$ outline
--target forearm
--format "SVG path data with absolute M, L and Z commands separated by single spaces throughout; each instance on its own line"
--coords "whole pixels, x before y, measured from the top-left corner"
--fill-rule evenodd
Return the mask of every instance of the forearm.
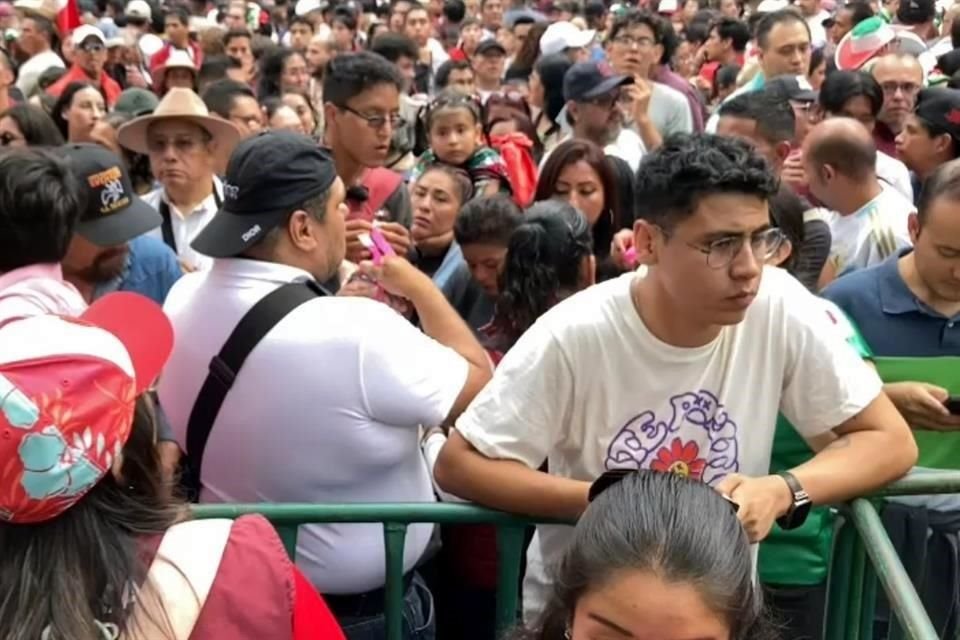
M 479 504 L 504 511 L 544 518 L 572 520 L 577 519 L 586 507 L 590 483 L 551 475 L 532 469 L 517 461 L 489 459 L 474 449 L 460 434 L 453 430 L 437 461 L 435 468 L 435 478 L 438 485 L 444 490 Z
M 643 142 L 648 152 L 652 151 L 659 147 L 662 143 L 662 137 L 648 116 L 635 120 L 635 124 L 637 131 Z
M 909 429 L 885 395 L 881 394 L 873 404 L 881 404 L 888 421 L 882 428 L 849 430 L 840 428 L 836 429 L 838 437 L 810 460 L 792 471 L 815 504 L 827 504 L 839 502 L 872 492 L 903 476 L 917 460 L 917 448 Z

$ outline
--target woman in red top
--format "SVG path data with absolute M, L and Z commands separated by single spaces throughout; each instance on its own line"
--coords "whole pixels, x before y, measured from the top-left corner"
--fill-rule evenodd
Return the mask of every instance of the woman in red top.
M 258 515 L 232 520 L 189 521 L 183 505 L 172 499 L 161 478 L 152 408 L 143 394 L 156 377 L 172 347 L 172 328 L 158 305 L 135 293 L 116 293 L 101 298 L 79 318 L 44 316 L 15 319 L 0 326 L 0 549 L 0 640 L 245 640 L 296 640 L 317 639 L 343 640 L 342 633 L 319 596 L 292 565 L 271 525 Z

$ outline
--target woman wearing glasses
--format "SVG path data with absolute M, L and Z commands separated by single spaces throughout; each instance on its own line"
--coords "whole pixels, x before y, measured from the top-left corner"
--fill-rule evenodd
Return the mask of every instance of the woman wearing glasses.
M 515 636 L 520 640 L 598 640 L 602 638 L 696 638 L 703 640 L 773 640 L 778 637 L 764 615 L 761 596 L 755 585 L 748 538 L 736 516 L 737 506 L 709 486 L 671 473 L 641 471 L 637 472 L 607 472 L 590 487 L 591 503 L 580 519 L 558 569 L 554 587 L 542 615 L 532 628 Z

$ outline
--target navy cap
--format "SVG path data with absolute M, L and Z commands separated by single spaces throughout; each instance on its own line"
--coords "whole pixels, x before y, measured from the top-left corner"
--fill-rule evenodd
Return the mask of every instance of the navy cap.
M 605 63 L 585 62 L 575 64 L 566 71 L 563 81 L 563 96 L 565 100 L 578 102 L 592 99 L 608 93 L 621 86 L 635 83 L 631 76 L 615 75 L 609 65 Z
M 762 90 L 768 93 L 777 95 L 788 100 L 792 100 L 800 102 L 813 102 L 818 100 L 818 92 L 814 89 L 805 76 L 782 75 L 767 80 Z
M 896 15 L 898 22 L 904 25 L 915 25 L 924 23 L 933 20 L 936 14 L 936 5 L 935 0 L 901 0 L 898 7 Z
M 71 169 L 85 191 L 87 207 L 80 214 L 76 232 L 91 243 L 103 247 L 118 246 L 160 226 L 163 219 L 158 211 L 140 199 L 132 187 L 129 175 L 120 158 L 104 147 L 94 144 L 74 144 L 63 145 L 60 150 L 68 160 Z
M 226 171 L 223 190 L 224 202 L 220 210 L 190 245 L 197 251 L 212 257 L 233 257 L 239 255 L 262 239 L 272 229 L 285 222 L 287 216 L 308 200 L 319 195 L 331 187 L 337 177 L 332 156 L 305 135 L 284 131 L 268 131 L 247 138 L 239 144 L 231 155 Z
M 481 41 L 477 46 L 475 50 L 475 55 L 483 55 L 489 52 L 497 52 L 502 55 L 506 55 L 506 49 L 498 41 L 493 38 L 488 38 Z

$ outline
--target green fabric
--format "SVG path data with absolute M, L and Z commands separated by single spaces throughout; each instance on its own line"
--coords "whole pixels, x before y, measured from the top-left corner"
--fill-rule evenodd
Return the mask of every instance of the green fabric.
M 884 383 L 908 381 L 919 381 L 943 387 L 952 395 L 960 395 L 960 357 L 908 358 L 883 357 L 874 359 L 879 374 Z M 916 429 L 913 431 L 919 450 L 918 466 L 933 469 L 960 470 L 960 432 L 938 432 Z
M 758 566 L 761 582 L 775 585 L 806 586 L 821 584 L 828 576 L 833 536 L 835 516 L 829 507 L 814 507 L 811 511 L 805 523 L 796 529 L 787 532 L 775 524 L 767 538 L 760 544 Z M 814 454 L 806 442 L 787 419 L 780 414 L 777 421 L 771 457 L 770 473 L 774 473 L 795 468 L 810 459 Z M 847 341 L 863 358 L 871 358 L 871 350 L 851 321 Z

